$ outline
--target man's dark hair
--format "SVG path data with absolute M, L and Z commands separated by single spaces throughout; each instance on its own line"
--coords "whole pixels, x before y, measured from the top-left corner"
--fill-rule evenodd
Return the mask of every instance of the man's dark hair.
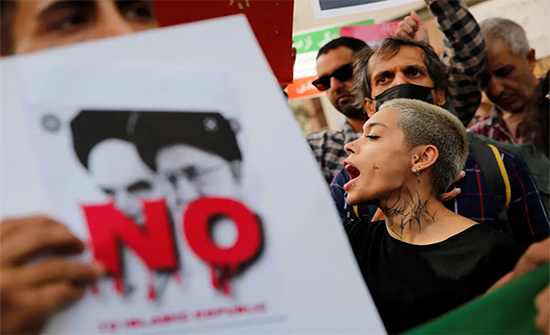
M 355 38 L 349 37 L 340 37 L 329 42 L 322 47 L 317 54 L 317 58 L 324 54 L 326 54 L 330 51 L 336 49 L 340 47 L 346 47 L 350 49 L 355 53 L 359 52 L 364 48 L 369 46 L 363 41 Z
M 159 151 L 164 148 L 174 145 L 183 144 L 217 155 L 230 162 L 242 159 L 242 155 L 236 139 L 236 134 L 228 120 L 218 113 L 192 112 L 138 112 L 136 121 L 131 127 L 131 133 L 141 158 L 152 170 L 157 171 L 156 157 Z
M 88 161 L 91 150 L 102 141 L 110 139 L 118 139 L 131 142 L 128 132 L 128 128 L 131 112 L 117 111 L 85 111 L 78 114 L 70 123 L 73 141 L 73 145 L 77 158 L 84 167 L 88 170 Z
M 13 26 L 13 21 L 15 16 L 16 4 L 16 0 L 0 0 L 0 56 L 6 56 L 10 55 L 14 53 Z
M 364 49 L 355 55 L 354 70 L 355 83 L 353 93 L 356 98 L 356 105 L 361 108 L 363 107 L 363 100 L 366 98 L 372 98 L 371 75 L 368 64 L 371 58 L 384 59 L 389 59 L 395 56 L 399 52 L 402 47 L 417 47 L 423 51 L 424 63 L 433 82 L 436 89 L 447 89 L 449 84 L 447 71 L 446 67 L 429 44 L 412 40 L 395 37 L 391 37 L 386 39 L 377 47 L 372 51 Z

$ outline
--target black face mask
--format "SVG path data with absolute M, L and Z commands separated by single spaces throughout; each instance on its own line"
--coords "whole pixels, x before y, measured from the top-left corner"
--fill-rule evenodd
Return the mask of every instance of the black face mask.
M 395 86 L 386 90 L 382 93 L 375 97 L 376 103 L 376 111 L 378 111 L 382 104 L 393 99 L 400 98 L 405 98 L 419 100 L 432 104 L 434 104 L 432 92 L 433 88 L 427 87 L 411 84 L 400 84 L 402 85 Z

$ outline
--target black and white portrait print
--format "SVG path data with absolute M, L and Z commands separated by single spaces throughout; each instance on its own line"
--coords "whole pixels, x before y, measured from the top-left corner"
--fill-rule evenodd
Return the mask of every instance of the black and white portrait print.
M 83 110 L 71 122 L 71 128 L 74 151 L 79 161 L 97 185 L 114 203 L 119 210 L 138 224 L 143 224 L 142 201 L 166 198 L 173 222 L 179 222 L 183 211 L 188 204 L 203 196 L 217 196 L 237 199 L 241 198 L 240 182 L 242 155 L 231 123 L 219 113 L 197 112 L 163 112 L 103 111 Z

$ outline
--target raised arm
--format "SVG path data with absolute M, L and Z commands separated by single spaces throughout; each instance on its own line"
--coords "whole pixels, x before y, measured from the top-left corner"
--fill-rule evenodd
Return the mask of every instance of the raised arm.
M 448 89 L 448 93 L 453 102 L 454 107 L 462 122 L 467 125 L 475 113 L 481 101 L 481 93 L 478 87 L 478 79 L 484 68 L 486 47 L 477 22 L 459 0 L 425 0 L 432 14 L 436 18 L 443 36 L 443 40 L 445 44 L 445 51 L 441 58 L 448 67 L 450 85 Z M 414 39 L 429 42 L 427 28 L 418 15 L 414 12 L 409 15 L 399 25 L 396 35 L 402 37 L 407 36 Z
M 481 92 L 478 85 L 478 79 L 484 68 L 486 50 L 486 46 L 481 34 L 480 28 L 475 19 L 459 0 L 427 0 L 428 7 L 436 19 L 442 32 L 445 48 L 445 52 L 442 58 L 449 69 L 450 86 L 448 90 L 449 95 L 453 101 L 456 110 L 462 122 L 466 125 L 470 122 L 481 102 Z

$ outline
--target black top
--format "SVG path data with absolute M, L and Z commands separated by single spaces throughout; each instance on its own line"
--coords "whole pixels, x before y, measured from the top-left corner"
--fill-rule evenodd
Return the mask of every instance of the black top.
M 505 274 L 512 270 L 522 252 L 517 244 L 502 233 L 485 225 L 475 225 L 441 242 L 428 245 L 413 245 L 398 240 L 390 236 L 383 220 L 366 224 L 360 221 L 350 223 L 346 227 L 350 241 L 361 271 L 387 330 L 389 334 L 401 333 L 436 317 L 470 300 L 483 293 Z

